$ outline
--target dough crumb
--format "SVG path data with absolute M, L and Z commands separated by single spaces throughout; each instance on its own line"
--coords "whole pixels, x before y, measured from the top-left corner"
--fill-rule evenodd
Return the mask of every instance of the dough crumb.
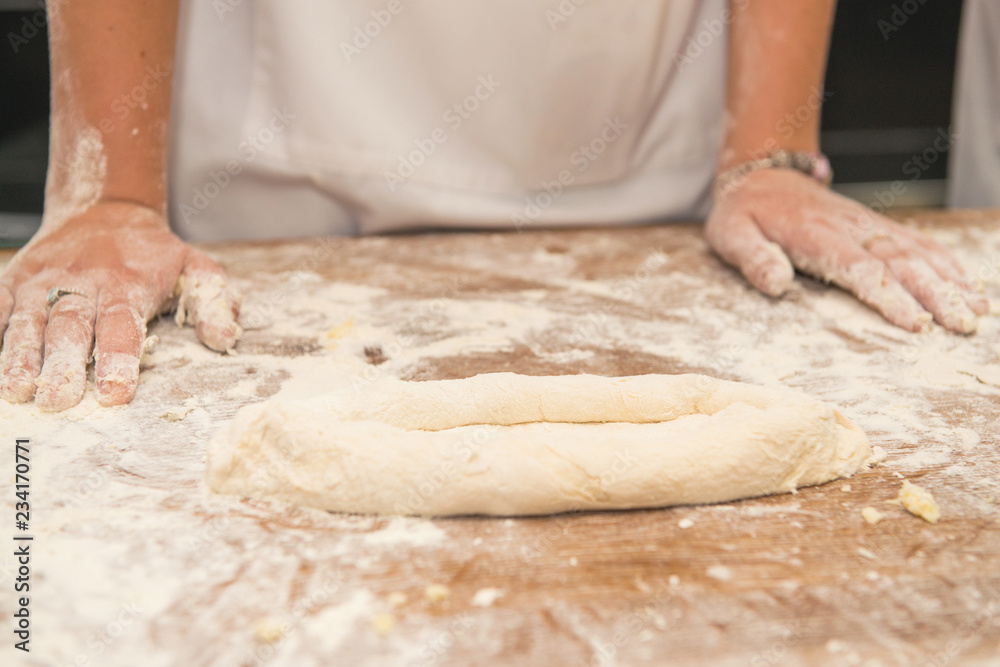
M 378 614 L 372 620 L 372 628 L 379 636 L 384 637 L 388 636 L 394 628 L 395 622 L 392 616 L 388 614 Z
M 401 592 L 397 592 L 390 593 L 387 599 L 388 604 L 393 608 L 398 608 L 406 603 L 408 599 L 406 594 Z
M 284 638 L 288 625 L 271 618 L 265 618 L 258 622 L 254 632 L 255 636 L 259 641 L 271 644 L 276 643 Z
M 862 516 L 867 523 L 874 525 L 881 521 L 885 516 L 875 508 L 870 506 L 866 506 L 861 511 Z
M 425 590 L 425 596 L 426 600 L 432 603 L 440 602 L 446 599 L 450 594 L 450 590 L 447 586 L 439 584 L 431 584 Z
M 145 338 L 144 338 L 141 351 L 141 354 L 144 355 L 151 352 L 156 346 L 159 342 L 160 338 L 156 335 L 151 335 Z
M 848 492 L 852 491 L 852 486 L 849 484 L 845 484 L 840 487 L 840 491 L 843 492 Z
M 193 411 L 193 408 L 189 407 L 184 407 L 182 408 L 178 408 L 174 410 L 169 410 L 160 415 L 160 418 L 169 421 L 174 422 L 183 420 L 189 413 Z
M 570 557 L 569 562 L 568 560 L 570 566 L 575 567 L 578 565 L 578 559 L 574 556 L 575 557 Z
M 914 515 L 922 518 L 926 521 L 933 524 L 937 523 L 940 517 L 940 510 L 932 494 L 921 487 L 905 480 L 899 493 L 898 500 L 907 511 Z
M 877 560 L 878 558 L 877 554 L 868 549 L 864 547 L 859 547 L 857 551 L 860 556 L 873 560 Z
M 732 579 L 732 573 L 729 567 L 719 565 L 715 565 L 708 568 L 707 572 L 708 576 L 721 581 L 728 581 Z
M 472 600 L 472 605 L 480 607 L 490 607 L 496 600 L 504 595 L 503 591 L 496 588 L 482 588 L 476 592 Z
M 327 341 L 325 346 L 329 349 L 335 349 L 338 341 L 346 337 L 351 332 L 354 327 L 353 317 L 348 317 L 347 319 L 329 330 L 326 335 Z
M 876 445 L 872 447 L 872 456 L 865 462 L 870 466 L 875 466 L 880 464 L 885 461 L 888 455 L 884 448 Z
M 671 587 L 676 587 L 680 585 L 680 580 L 678 575 L 670 575 L 668 580 Z
M 684 518 L 679 521 L 678 526 L 682 529 L 688 529 L 694 526 L 694 521 L 689 518 Z

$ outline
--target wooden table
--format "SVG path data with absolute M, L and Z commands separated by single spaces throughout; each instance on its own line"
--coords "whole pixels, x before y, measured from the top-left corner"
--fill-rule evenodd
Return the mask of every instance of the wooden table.
M 150 328 L 161 340 L 146 359 L 135 403 L 115 410 L 98 410 L 92 398 L 61 416 L 42 416 L 29 406 L 1 406 L 3 439 L 31 438 L 33 487 L 32 651 L 29 658 L 11 648 L 12 560 L 0 556 L 2 663 L 50 665 L 870 665 L 1000 665 L 1000 328 L 996 317 L 984 319 L 978 336 L 962 337 L 939 331 L 920 336 L 898 331 L 836 289 L 803 278 L 799 291 L 781 301 L 763 298 L 709 252 L 694 224 L 610 230 L 428 235 L 210 246 L 246 294 L 243 319 L 248 331 L 233 358 L 199 348 L 192 331 L 164 319 Z M 202 482 L 207 440 L 240 406 L 269 397 L 304 373 L 340 369 L 355 380 L 385 374 L 416 380 L 465 377 L 484 372 L 629 374 L 699 372 L 729 379 L 790 386 L 836 404 L 889 454 L 885 463 L 850 479 L 785 495 L 714 506 L 532 518 L 391 519 L 341 515 L 208 494 Z M 986 283 L 996 309 L 1000 296 L 1000 211 L 918 214 L 913 219 L 954 249 Z M 934 492 L 943 518 L 934 526 L 884 502 L 896 497 L 903 476 Z M 877 526 L 864 522 L 859 511 L 870 504 L 887 515 Z M 431 602 L 424 592 L 433 583 L 448 587 L 445 598 Z M 13 516 L 13 491 L 4 484 L 5 516 Z

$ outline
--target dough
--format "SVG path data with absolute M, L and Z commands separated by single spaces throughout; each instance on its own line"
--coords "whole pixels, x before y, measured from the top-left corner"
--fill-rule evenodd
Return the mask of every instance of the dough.
M 896 502 L 900 503 L 909 513 L 922 518 L 926 521 L 933 524 L 938 522 L 940 518 L 940 509 L 932 494 L 920 486 L 904 480 Z
M 460 380 L 417 382 L 382 380 L 364 387 L 296 403 L 274 400 L 242 408 L 210 444 L 206 484 L 213 491 L 350 513 L 429 515 L 535 515 L 581 510 L 602 510 L 719 502 L 783 492 L 853 474 L 872 456 L 865 434 L 833 408 L 792 390 L 767 388 L 695 375 L 649 375 L 615 378 L 586 375 L 536 377 L 497 372 Z

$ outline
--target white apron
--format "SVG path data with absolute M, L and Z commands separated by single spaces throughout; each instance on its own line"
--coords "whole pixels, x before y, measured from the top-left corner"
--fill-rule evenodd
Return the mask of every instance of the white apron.
M 217 0 L 186 3 L 182 11 L 171 154 L 171 215 L 175 229 L 189 240 L 207 240 L 367 233 L 428 227 L 511 227 L 613 224 L 704 216 L 709 205 L 710 184 L 721 139 L 726 45 L 725 0 L 507 0 L 490 4 L 465 0 L 359 0 L 351 3 L 298 0 Z
M 965 0 L 958 55 L 958 69 L 956 82 L 953 130 L 957 135 L 949 163 L 949 205 L 961 207 L 1000 207 L 1000 3 L 995 0 Z

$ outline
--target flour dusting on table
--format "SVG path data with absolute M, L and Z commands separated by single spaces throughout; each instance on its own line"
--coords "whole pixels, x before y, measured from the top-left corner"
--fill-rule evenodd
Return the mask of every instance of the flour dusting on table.
M 451 273 L 427 274 L 432 285 L 411 285 L 386 263 L 347 256 L 343 278 L 330 281 L 315 267 L 256 277 L 252 268 L 267 248 L 250 247 L 228 253 L 233 285 L 243 291 L 243 337 L 231 358 L 200 346 L 190 328 L 179 329 L 166 317 L 149 326 L 160 342 L 144 356 L 136 401 L 127 407 L 99 408 L 90 388 L 80 405 L 57 416 L 0 401 L 0 427 L 8 437 L 31 437 L 36 572 L 44 573 L 44 586 L 31 611 L 57 664 L 205 664 L 186 638 L 193 632 L 219 639 L 211 648 L 213 664 L 297 664 L 295 655 L 313 645 L 335 652 L 349 642 L 387 660 L 417 659 L 448 627 L 406 604 L 385 638 L 371 629 L 372 618 L 390 609 L 371 589 L 376 580 L 417 600 L 423 587 L 443 582 L 415 580 L 407 561 L 436 558 L 459 523 L 347 516 L 209 495 L 202 485 L 206 442 L 241 406 L 277 395 L 290 397 L 353 391 L 381 377 L 425 379 L 509 370 L 534 374 L 692 372 L 771 386 L 790 386 L 837 406 L 889 454 L 884 467 L 907 477 L 919 473 L 942 505 L 942 526 L 961 504 L 997 519 L 1000 509 L 982 499 L 1000 494 L 1000 480 L 978 462 L 997 448 L 971 428 L 953 430 L 945 416 L 961 412 L 973 426 L 995 422 L 1000 391 L 1000 317 L 984 317 L 975 337 L 956 336 L 937 328 L 924 336 L 900 331 L 841 291 L 807 280 L 788 298 L 769 301 L 705 255 L 696 271 L 677 268 L 678 255 L 704 253 L 695 240 L 674 253 L 653 249 L 589 263 L 564 248 L 540 245 L 519 256 L 492 252 L 488 235 L 479 250 L 467 252 Z M 985 226 L 934 234 L 949 246 L 971 237 L 979 254 L 962 256 L 1000 312 L 997 284 L 1000 231 Z M 739 506 L 700 507 L 690 513 L 699 527 L 710 513 L 732 523 L 794 519 L 797 503 L 759 506 L 752 501 Z M 474 559 L 510 539 L 498 523 L 462 557 Z M 253 630 L 266 617 L 288 621 L 288 631 L 264 642 Z M 981 492 L 937 494 L 935 484 L 956 476 Z M 8 550 L 0 558 L 0 581 L 15 570 Z M 0 586 L 0 607 L 12 608 L 12 587 Z M 192 609 L 231 609 L 229 616 L 192 614 Z M 472 642 L 480 626 L 454 638 Z M 730 570 L 717 569 L 710 576 L 726 581 Z M 120 632 L 110 623 L 134 617 Z M 836 502 L 850 502 L 850 495 L 836 492 Z M 406 614 L 422 619 L 417 630 Z

